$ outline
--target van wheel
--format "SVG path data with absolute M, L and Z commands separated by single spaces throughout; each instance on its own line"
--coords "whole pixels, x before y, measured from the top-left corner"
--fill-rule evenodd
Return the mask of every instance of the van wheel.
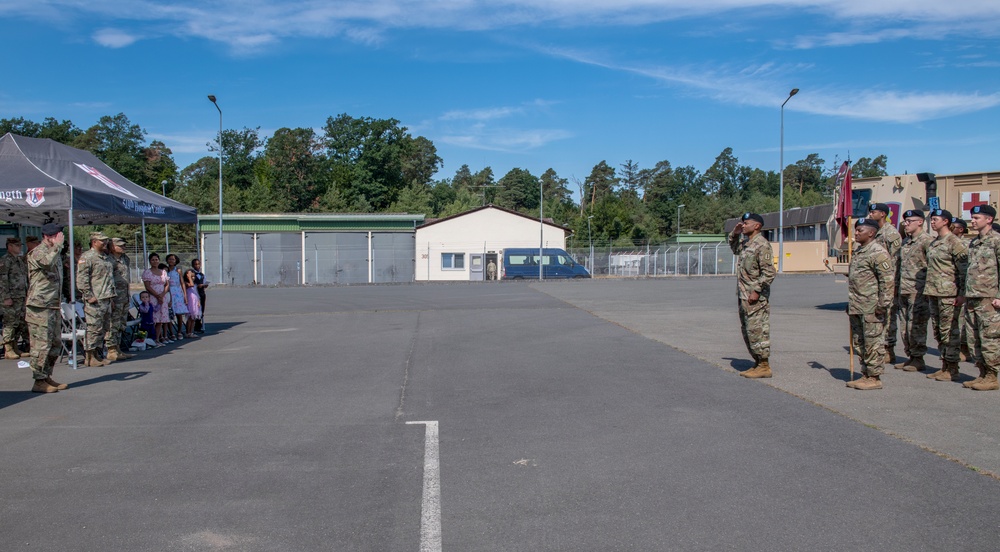
M 511 279 L 513 280 L 523 280 L 523 277 L 521 276 L 516 276 Z
M 572 278 L 574 279 L 582 279 L 585 277 L 581 275 L 577 275 Z

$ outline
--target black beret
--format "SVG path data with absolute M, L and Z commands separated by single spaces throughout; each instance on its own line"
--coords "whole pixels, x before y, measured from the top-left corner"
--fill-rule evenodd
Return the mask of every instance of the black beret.
M 758 222 L 762 225 L 765 223 L 762 216 L 758 214 L 754 213 L 748 213 L 750 212 L 742 214 L 741 221 L 745 222 L 749 220 L 753 220 Z
M 59 225 L 55 223 L 47 223 L 42 226 L 41 231 L 44 236 L 54 236 L 63 231 L 63 226 Z
M 908 210 L 903 213 L 903 218 L 918 217 L 924 220 L 925 216 L 922 210 Z
M 952 225 L 953 224 L 957 224 L 967 229 L 968 225 L 966 221 L 962 219 L 957 217 L 953 217 L 951 220 Z
M 869 211 L 878 210 L 888 214 L 892 211 L 887 204 L 883 203 L 873 203 L 869 205 Z
M 872 219 L 866 217 L 862 217 L 857 220 L 855 224 L 855 228 L 862 226 L 869 226 L 879 230 L 880 226 L 878 222 Z
M 935 216 L 950 220 L 954 217 L 952 215 L 949 211 L 940 209 L 935 209 L 930 211 L 930 216 Z
M 996 211 L 993 207 L 984 204 L 975 206 L 971 210 L 971 214 L 981 214 L 985 215 L 996 218 Z

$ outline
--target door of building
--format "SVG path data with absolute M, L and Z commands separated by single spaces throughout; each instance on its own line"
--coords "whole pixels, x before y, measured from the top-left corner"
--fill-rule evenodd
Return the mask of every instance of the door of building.
M 474 253 L 470 255 L 470 281 L 480 281 L 484 280 L 484 255 Z

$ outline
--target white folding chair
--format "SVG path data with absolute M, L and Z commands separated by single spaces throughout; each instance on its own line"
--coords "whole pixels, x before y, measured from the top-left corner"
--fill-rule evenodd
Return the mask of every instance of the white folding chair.
M 72 346 L 74 341 L 79 343 L 78 351 L 84 350 L 84 339 L 86 331 L 83 325 L 82 318 L 77 316 L 77 311 L 74 306 L 68 303 L 61 303 L 61 310 L 62 320 L 61 337 L 62 349 L 60 355 L 60 359 L 65 355 L 68 359 L 72 354 Z M 75 316 L 77 328 L 74 338 L 72 325 Z M 75 368 L 76 363 L 72 363 Z

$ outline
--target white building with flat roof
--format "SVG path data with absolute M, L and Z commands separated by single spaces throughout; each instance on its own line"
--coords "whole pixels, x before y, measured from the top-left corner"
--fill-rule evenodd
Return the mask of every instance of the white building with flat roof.
M 499 255 L 504 248 L 540 247 L 565 249 L 567 230 L 546 218 L 542 224 L 538 219 L 510 210 L 489 205 L 445 218 L 428 221 L 415 229 L 415 281 L 442 281 L 483 280 L 487 278 L 487 267 L 491 261 L 496 265 L 498 275 L 502 261 Z

